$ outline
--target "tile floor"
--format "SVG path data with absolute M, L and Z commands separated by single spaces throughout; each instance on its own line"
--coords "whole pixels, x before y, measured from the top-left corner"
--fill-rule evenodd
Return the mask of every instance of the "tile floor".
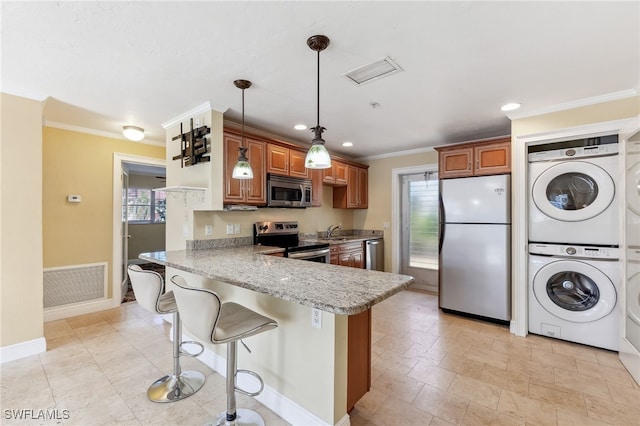
M 351 425 L 401 426 L 424 425 L 640 425 L 640 388 L 630 377 L 613 352 L 531 335 L 525 338 L 512 336 L 505 327 L 438 312 L 436 296 L 420 292 L 404 291 L 373 307 L 372 388 L 351 412 Z M 45 323 L 48 352 L 6 364 L 1 367 L 2 391 L 1 396 L 2 424 L 25 424 L 100 425 L 173 424 L 199 425 L 225 408 L 224 379 L 195 359 L 184 359 L 183 369 L 198 369 L 207 375 L 206 387 L 191 398 L 172 404 L 155 404 L 146 399 L 146 386 L 172 369 L 171 344 L 167 338 L 170 327 L 159 317 L 146 312 L 133 301 L 117 309 Z M 55 408 L 69 410 L 69 420 L 30 422 L 8 420 L 6 410 L 20 408 L 42 409 Z M 283 420 L 257 402 L 239 394 L 239 404 L 258 410 L 269 425 L 286 425 Z

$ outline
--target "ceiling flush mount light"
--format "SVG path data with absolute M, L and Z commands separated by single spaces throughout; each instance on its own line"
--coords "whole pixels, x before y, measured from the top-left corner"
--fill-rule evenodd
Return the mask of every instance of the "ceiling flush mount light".
M 308 127 L 304 124 L 296 124 L 295 126 L 294 124 L 294 129 L 297 130 L 306 130 L 307 128 Z
M 140 127 L 134 126 L 123 126 L 123 134 L 126 139 L 133 141 L 139 141 L 143 139 L 144 137 L 144 129 Z
M 500 108 L 501 110 L 506 112 L 515 110 L 521 107 L 521 105 L 522 104 L 513 102 L 514 103 L 508 103 L 504 105 Z
M 253 84 L 247 80 L 235 80 L 234 85 L 242 90 L 242 128 L 241 141 L 240 143 L 238 160 L 232 172 L 232 178 L 237 179 L 253 179 L 253 172 L 246 156 L 247 148 L 244 147 L 244 125 L 245 121 L 244 104 L 244 91 Z
M 342 146 L 345 147 L 352 147 L 353 145 L 353 143 L 349 141 L 346 141 L 342 143 Z
M 325 142 L 322 138 L 322 132 L 326 129 L 320 125 L 319 121 L 320 111 L 320 52 L 326 49 L 330 42 L 329 38 L 323 35 L 313 35 L 307 41 L 307 45 L 313 50 L 317 52 L 317 123 L 315 127 L 311 128 L 315 135 L 310 148 L 306 156 L 305 163 L 306 168 L 315 169 L 325 169 L 331 167 L 331 161 L 330 156 L 325 146 Z

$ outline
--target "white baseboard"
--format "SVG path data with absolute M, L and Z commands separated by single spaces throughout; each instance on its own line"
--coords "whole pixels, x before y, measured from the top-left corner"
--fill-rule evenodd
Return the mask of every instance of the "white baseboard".
M 350 426 L 350 416 L 347 414 L 335 425 L 327 423 L 292 400 L 281 394 L 271 387 L 266 384 L 261 394 L 254 398 L 283 419 L 288 423 L 294 425 L 323 426 Z M 226 378 L 226 359 L 205 347 L 203 354 L 196 358 L 222 376 Z M 238 386 L 249 391 L 253 391 L 259 389 L 259 382 L 251 376 L 246 374 L 238 374 L 236 381 Z M 183 340 L 196 340 L 185 334 L 183 334 Z
M 95 312 L 111 309 L 119 305 L 114 304 L 113 299 L 110 298 L 106 299 L 100 299 L 55 307 L 44 309 L 44 322 L 48 322 L 52 321 Z
M 0 348 L 0 364 L 16 360 L 41 353 L 46 352 L 46 339 L 43 337 L 3 347 Z

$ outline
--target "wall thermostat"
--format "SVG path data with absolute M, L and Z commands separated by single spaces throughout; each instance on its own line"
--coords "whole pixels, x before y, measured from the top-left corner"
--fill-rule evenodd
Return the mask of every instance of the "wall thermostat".
M 81 201 L 81 196 L 79 195 L 68 195 L 67 200 L 68 198 L 68 202 L 76 203 L 80 203 Z

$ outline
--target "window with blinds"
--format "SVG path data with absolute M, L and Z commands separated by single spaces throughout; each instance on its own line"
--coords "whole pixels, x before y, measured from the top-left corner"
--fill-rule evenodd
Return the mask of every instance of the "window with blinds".
M 438 179 L 437 172 L 428 172 L 420 174 L 403 176 L 407 205 L 406 211 L 408 215 L 406 226 L 408 233 L 408 266 L 420 268 L 437 269 L 438 265 L 438 232 L 439 228 L 438 217 L 439 212 Z

